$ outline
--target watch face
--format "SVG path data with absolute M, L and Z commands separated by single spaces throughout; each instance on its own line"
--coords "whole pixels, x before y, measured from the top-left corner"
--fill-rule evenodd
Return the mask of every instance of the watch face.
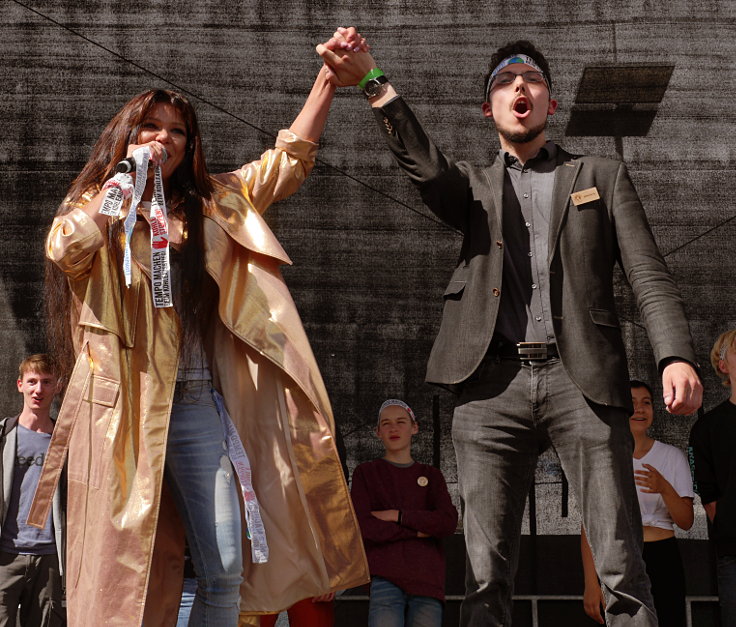
M 376 96 L 381 93 L 382 82 L 377 79 L 371 79 L 365 84 L 364 88 L 364 92 L 367 98 L 371 98 Z

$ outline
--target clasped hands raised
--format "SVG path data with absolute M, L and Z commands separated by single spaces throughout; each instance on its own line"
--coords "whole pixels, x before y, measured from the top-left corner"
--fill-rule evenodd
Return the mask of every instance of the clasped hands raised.
M 369 51 L 370 47 L 367 43 L 365 38 L 361 36 L 354 27 L 344 28 L 340 26 L 329 40 L 316 46 L 316 51 L 324 61 L 330 82 L 337 86 L 353 86 L 358 84 L 370 70 L 377 66 Z

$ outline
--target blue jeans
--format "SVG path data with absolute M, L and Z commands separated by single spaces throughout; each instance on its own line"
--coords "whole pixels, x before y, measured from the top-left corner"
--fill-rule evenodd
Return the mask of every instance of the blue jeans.
M 189 621 L 194 601 L 196 597 L 196 593 L 198 585 L 196 579 L 185 577 L 179 609 L 176 627 L 186 627 L 189 625 Z
M 608 626 L 656 626 L 657 622 L 641 552 L 642 529 L 631 464 L 633 442 L 625 409 L 598 406 L 588 402 L 567 374 L 558 358 L 533 363 L 488 357 L 464 385 L 455 407 L 452 434 L 457 459 L 459 491 L 463 505 L 463 517 L 468 557 L 466 572 L 466 596 L 461 608 L 461 625 L 477 627 L 507 626 L 511 624 L 513 584 L 517 566 L 522 520 L 539 453 L 553 445 L 577 499 L 605 595 Z
M 372 577 L 370 588 L 368 627 L 441 627 L 442 623 L 443 609 L 442 603 L 436 598 L 406 594 L 397 586 L 387 580 L 380 577 Z
M 730 555 L 717 557 L 717 575 L 719 599 L 721 614 L 721 623 L 722 627 L 736 627 L 736 556 Z
M 210 381 L 191 381 L 177 384 L 168 435 L 165 469 L 165 477 L 184 524 L 198 585 L 188 625 L 211 627 L 234 627 L 238 624 L 240 589 L 242 578 L 241 518 L 238 494 L 238 482 L 227 454 L 222 423 L 213 400 Z

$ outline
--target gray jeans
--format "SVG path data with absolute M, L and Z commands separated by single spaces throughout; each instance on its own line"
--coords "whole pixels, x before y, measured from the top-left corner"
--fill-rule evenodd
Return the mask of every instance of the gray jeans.
M 0 625 L 14 627 L 17 623 L 24 626 L 59 627 L 65 623 L 65 612 L 62 606 L 62 585 L 57 554 L 45 555 L 28 555 L 0 552 Z
M 513 583 L 517 565 L 523 513 L 539 453 L 551 445 L 555 449 L 578 502 L 606 600 L 606 616 L 609 626 L 657 626 L 650 588 L 641 554 L 642 527 L 633 478 L 632 460 L 633 443 L 624 409 L 590 404 L 569 377 L 558 358 L 536 363 L 488 357 L 471 379 L 466 382 L 455 406 L 452 433 L 457 459 L 459 484 L 468 556 L 466 575 L 466 595 L 461 612 L 462 627 L 511 626 Z

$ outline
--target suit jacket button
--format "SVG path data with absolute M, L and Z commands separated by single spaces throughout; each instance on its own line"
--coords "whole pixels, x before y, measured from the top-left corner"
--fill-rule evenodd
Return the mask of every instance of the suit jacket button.
M 500 295 L 500 291 L 498 288 L 493 288 L 492 293 L 495 297 L 501 296 Z

